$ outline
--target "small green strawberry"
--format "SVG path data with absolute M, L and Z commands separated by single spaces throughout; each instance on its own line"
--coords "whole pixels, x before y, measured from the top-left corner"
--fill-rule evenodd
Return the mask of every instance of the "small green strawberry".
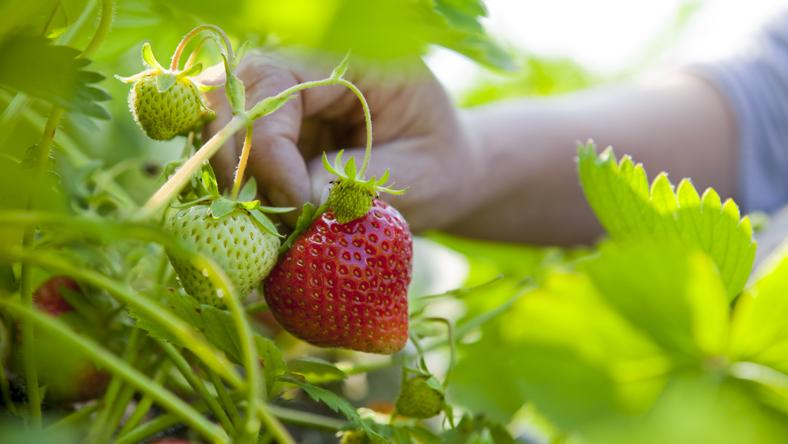
M 341 433 L 339 444 L 367 444 L 371 441 L 363 430 L 348 430 Z
M 395 405 L 397 413 L 403 416 L 423 419 L 432 417 L 440 413 L 444 406 L 444 395 L 442 389 L 435 379 L 425 375 L 420 375 L 406 380 L 402 387 Z
M 199 64 L 182 71 L 175 71 L 164 69 L 153 56 L 150 45 L 146 43 L 143 47 L 143 60 L 149 69 L 128 78 L 118 77 L 122 81 L 133 84 L 129 97 L 129 107 L 136 122 L 149 137 L 156 140 L 166 140 L 199 128 L 205 122 L 213 117 L 213 112 L 207 108 L 199 88 L 191 76 L 196 74 L 202 69 Z
M 212 195 L 193 203 L 172 207 L 165 212 L 164 228 L 178 238 L 214 260 L 226 273 L 242 300 L 269 274 L 276 262 L 281 241 L 276 228 L 264 213 L 286 212 L 293 209 L 262 207 L 257 200 L 250 200 L 257 194 L 254 180 L 247 183 L 237 202 L 219 195 L 212 175 L 204 175 L 204 179 L 213 182 L 207 187 Z M 207 276 L 207 270 L 196 269 L 185 257 L 170 254 L 170 260 L 186 292 L 203 303 L 223 307 L 225 295 L 218 292 Z

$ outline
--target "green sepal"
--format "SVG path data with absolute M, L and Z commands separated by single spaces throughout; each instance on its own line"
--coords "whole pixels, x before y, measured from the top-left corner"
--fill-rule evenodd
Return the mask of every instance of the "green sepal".
M 193 65 L 178 73 L 179 78 L 180 77 L 192 77 L 197 75 L 201 73 L 203 69 L 203 67 L 202 63 L 197 63 Z
M 145 42 L 143 45 L 141 50 L 143 63 L 150 68 L 155 70 L 159 70 L 163 71 L 164 69 L 160 64 L 155 57 L 153 53 L 152 48 L 149 42 Z
M 261 211 L 268 214 L 282 214 L 294 211 L 297 208 L 293 207 L 279 207 L 267 206 L 259 205 L 258 208 Z
M 163 93 L 167 91 L 175 84 L 177 80 L 177 76 L 175 74 L 167 72 L 163 72 L 155 77 L 156 81 L 157 90 L 159 93 Z
M 316 218 L 320 216 L 326 209 L 326 204 L 318 208 L 308 201 L 303 206 L 300 214 L 296 222 L 294 229 L 287 238 L 280 246 L 279 251 L 280 255 L 287 252 L 298 237 L 303 233 L 308 230 Z
M 238 196 L 238 200 L 242 202 L 246 202 L 251 201 L 255 199 L 257 195 L 257 186 L 256 182 L 254 178 L 250 178 L 242 188 Z
M 229 199 L 222 197 L 220 197 L 211 203 L 210 210 L 211 215 L 215 219 L 219 219 L 226 216 L 232 212 L 236 207 L 237 203 Z
M 263 229 L 273 235 L 280 237 L 285 237 L 279 233 L 276 227 L 272 221 L 261 211 L 257 210 L 253 210 L 248 212 L 260 225 Z

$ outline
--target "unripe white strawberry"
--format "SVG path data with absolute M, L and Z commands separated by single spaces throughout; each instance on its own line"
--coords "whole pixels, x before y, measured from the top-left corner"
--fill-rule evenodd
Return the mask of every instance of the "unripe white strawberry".
M 269 274 L 276 262 L 280 241 L 279 237 L 263 227 L 247 212 L 241 209 L 236 209 L 217 219 L 211 214 L 209 205 L 197 205 L 169 209 L 165 216 L 165 229 L 181 240 L 191 245 L 198 251 L 212 258 L 226 272 L 242 300 Z M 226 296 L 219 293 L 203 271 L 196 268 L 184 258 L 171 254 L 170 259 L 185 290 L 192 296 L 203 303 L 222 307 Z

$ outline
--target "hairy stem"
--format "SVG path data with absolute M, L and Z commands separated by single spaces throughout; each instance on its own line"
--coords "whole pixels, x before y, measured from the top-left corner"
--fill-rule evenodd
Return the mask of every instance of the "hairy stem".
M 155 193 L 143 206 L 137 214 L 135 219 L 142 220 L 153 217 L 170 203 L 190 180 L 193 174 L 199 170 L 203 164 L 209 160 L 238 130 L 246 126 L 246 118 L 242 116 L 235 116 L 228 124 L 216 133 L 191 157 L 187 160 L 175 174 L 160 188 Z
M 208 24 L 204 24 L 196 27 L 187 33 L 180 41 L 172 57 L 171 62 L 170 69 L 174 71 L 178 69 L 180 59 L 186 47 L 191 40 L 199 34 L 203 32 L 210 32 L 215 36 L 220 37 L 225 49 L 228 61 L 233 61 L 234 57 L 232 45 L 226 33 L 219 26 Z
M 359 172 L 359 176 L 363 178 L 369 163 L 371 156 L 372 144 L 373 138 L 371 113 L 367 101 L 359 89 L 351 82 L 343 78 L 339 78 L 338 83 L 346 87 L 356 96 L 361 104 L 364 115 L 366 132 L 366 142 L 364 156 Z
M 246 132 L 240 157 L 235 173 L 231 194 L 232 199 L 237 199 L 238 195 L 240 191 L 248 161 L 251 149 L 253 132 L 253 125 L 247 125 Z

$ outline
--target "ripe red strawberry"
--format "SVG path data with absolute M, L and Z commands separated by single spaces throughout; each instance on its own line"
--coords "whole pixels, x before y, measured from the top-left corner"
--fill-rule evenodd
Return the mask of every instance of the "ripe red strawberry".
M 106 388 L 110 376 L 95 366 L 86 356 L 74 352 L 59 338 L 41 330 L 35 330 L 36 366 L 38 370 L 39 384 L 46 388 L 45 397 L 48 402 L 61 403 L 69 403 L 86 401 L 100 396 Z M 33 294 L 33 301 L 36 308 L 67 323 L 78 332 L 85 327 L 76 320 L 78 314 L 64 296 L 67 291 L 77 293 L 81 291 L 77 283 L 71 278 L 64 276 L 55 276 L 42 283 Z M 15 350 L 19 352 L 14 357 L 14 365 L 17 375 L 23 375 L 21 350 Z
M 403 348 L 408 338 L 407 288 L 411 278 L 412 238 L 406 222 L 397 210 L 376 198 L 371 209 L 363 216 L 344 224 L 338 222 L 332 211 L 327 211 L 314 221 L 309 229 L 300 236 L 270 274 L 265 284 L 265 296 L 272 313 L 285 329 L 299 338 L 319 346 L 348 348 L 365 352 L 391 354 Z

